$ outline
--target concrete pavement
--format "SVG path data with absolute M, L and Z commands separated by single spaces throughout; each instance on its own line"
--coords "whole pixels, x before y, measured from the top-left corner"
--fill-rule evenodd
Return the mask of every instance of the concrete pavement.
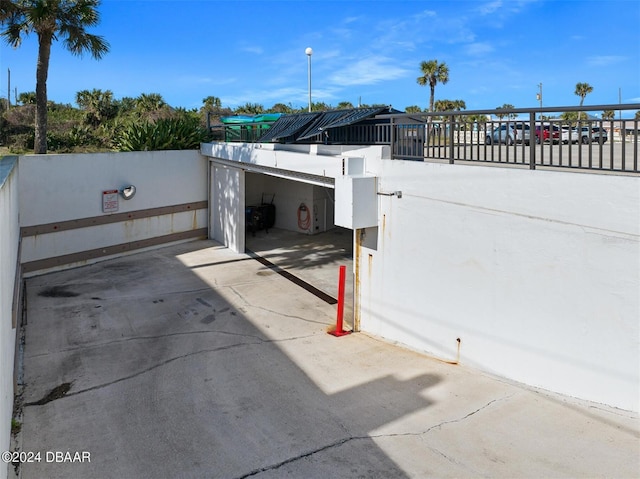
M 20 465 L 19 474 L 24 478 L 282 478 L 568 477 L 640 478 L 640 421 L 636 414 L 532 389 L 458 365 L 448 364 L 361 333 L 336 338 L 325 332 L 335 320 L 335 308 L 247 255 L 236 254 L 209 240 L 182 244 L 27 280 L 27 319 L 24 363 L 23 426 L 17 442 L 23 452 L 40 453 L 40 460 Z M 59 457 L 77 462 L 56 462 L 48 452 L 69 452 Z

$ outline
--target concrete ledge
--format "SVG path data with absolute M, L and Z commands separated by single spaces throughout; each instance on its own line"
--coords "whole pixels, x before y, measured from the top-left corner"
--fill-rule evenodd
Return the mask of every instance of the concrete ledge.
M 153 217 L 208 208 L 208 201 L 200 201 L 175 205 L 114 214 L 97 216 L 72 220 L 56 222 L 45 224 L 21 227 L 21 233 L 22 237 L 26 237 L 38 235 L 102 225 Z
M 201 229 L 192 230 L 155 237 L 137 241 L 110 246 L 49 258 L 27 262 L 23 264 L 23 271 L 25 274 L 38 272 L 66 265 L 83 262 L 98 258 L 112 256 L 140 249 L 191 239 L 202 239 L 207 238 L 208 228 L 199 228 Z

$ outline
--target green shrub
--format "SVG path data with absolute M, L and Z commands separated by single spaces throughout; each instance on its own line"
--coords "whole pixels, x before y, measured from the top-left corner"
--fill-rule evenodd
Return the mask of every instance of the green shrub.
M 132 122 L 116 130 L 117 139 L 114 143 L 116 148 L 122 151 L 145 151 L 195 149 L 199 147 L 200 143 L 208 140 L 208 131 L 201 126 L 196 118 L 185 116 L 181 118 L 165 118 L 152 122 L 146 121 Z

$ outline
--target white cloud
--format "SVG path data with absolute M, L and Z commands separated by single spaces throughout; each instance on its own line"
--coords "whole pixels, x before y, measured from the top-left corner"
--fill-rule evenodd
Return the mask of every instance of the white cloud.
M 357 22 L 361 20 L 362 20 L 363 17 L 359 16 L 354 16 L 350 17 L 346 17 L 342 22 L 344 24 L 348 24 Z
M 524 10 L 529 4 L 541 1 L 539 0 L 492 0 L 481 4 L 474 10 L 481 15 L 496 15 L 499 17 L 505 18 L 513 14 L 517 14 Z
M 366 85 L 375 84 L 380 82 L 405 77 L 409 71 L 406 69 L 397 66 L 397 62 L 390 58 L 384 57 L 368 57 L 370 58 L 361 59 L 350 65 L 337 71 L 330 78 L 331 82 L 341 86 Z
M 245 46 L 240 48 L 242 49 L 240 50 L 250 53 L 258 54 L 259 55 L 263 53 L 264 51 L 263 47 L 257 46 Z
M 423 11 L 418 13 L 413 16 L 414 20 L 419 21 L 423 20 L 426 18 L 431 18 L 437 16 L 436 12 L 431 10 L 425 10 Z
M 200 76 L 190 76 L 182 76 L 177 79 L 180 83 L 189 85 L 204 84 L 213 83 L 214 79 L 210 77 Z
M 591 66 L 606 66 L 621 62 L 625 60 L 625 57 L 621 56 L 616 56 L 612 55 L 610 56 L 593 56 L 587 58 L 587 64 Z
M 503 2 L 500 0 L 493 0 L 495 1 L 486 2 L 478 6 L 476 9 L 481 15 L 487 15 L 491 14 L 495 12 L 503 6 Z
M 477 42 L 467 45 L 465 48 L 467 54 L 471 56 L 482 56 L 493 52 L 496 49 L 488 43 L 484 42 Z

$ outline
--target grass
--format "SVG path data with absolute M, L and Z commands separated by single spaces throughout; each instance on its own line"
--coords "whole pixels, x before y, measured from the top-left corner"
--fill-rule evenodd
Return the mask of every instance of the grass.
M 20 421 L 18 421 L 14 418 L 12 418 L 11 423 L 11 433 L 12 435 L 16 435 L 20 433 L 22 425 Z

